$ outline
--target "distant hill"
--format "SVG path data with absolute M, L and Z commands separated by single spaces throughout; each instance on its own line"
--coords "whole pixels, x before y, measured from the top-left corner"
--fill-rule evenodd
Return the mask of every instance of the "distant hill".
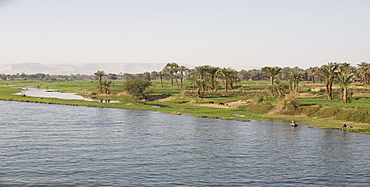
M 60 75 L 81 74 L 90 75 L 94 73 L 99 70 L 105 71 L 107 73 L 114 73 L 118 74 L 122 72 L 123 73 L 140 73 L 156 71 L 161 71 L 166 64 L 167 63 L 96 63 L 74 64 L 51 64 L 29 63 L 24 63 L 20 64 L 0 64 L 0 74 L 4 73 L 5 74 L 15 74 L 19 73 L 32 74 L 41 73 L 55 75 Z

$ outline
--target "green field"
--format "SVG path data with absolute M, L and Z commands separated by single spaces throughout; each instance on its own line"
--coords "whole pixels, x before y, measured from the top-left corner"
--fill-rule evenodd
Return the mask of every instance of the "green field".
M 352 94 L 351 103 L 344 103 L 339 99 L 340 95 L 339 92 L 334 92 L 334 100 L 327 100 L 325 94 L 326 93 L 310 91 L 313 88 L 322 86 L 319 84 L 308 87 L 306 84 L 302 84 L 299 89 L 299 93 L 306 95 L 294 99 L 294 104 L 289 97 L 280 98 L 271 96 L 265 92 L 266 88 L 270 83 L 267 81 L 242 81 L 232 90 L 225 92 L 221 89 L 207 93 L 204 98 L 198 98 L 196 95 L 187 97 L 186 93 L 195 93 L 196 90 L 190 82 L 184 81 L 182 88 L 179 88 L 176 83 L 172 87 L 170 81 L 163 81 L 163 88 L 160 81 L 153 81 L 149 89 L 152 91 L 148 100 L 140 100 L 123 93 L 122 85 L 124 81 L 114 81 L 110 89 L 111 94 L 96 94 L 98 81 L 0 81 L 0 99 L 6 100 L 53 104 L 59 104 L 79 106 L 100 107 L 104 107 L 137 110 L 149 110 L 180 115 L 188 115 L 200 117 L 217 118 L 228 120 L 236 120 L 247 121 L 253 119 L 290 121 L 294 120 L 300 123 L 305 123 L 322 128 L 335 128 L 339 129 L 345 123 L 354 127 L 348 131 L 370 133 L 370 91 L 363 90 L 357 91 L 352 89 Z M 27 86 L 50 89 L 57 89 L 63 92 L 70 92 L 99 99 L 103 99 L 120 101 L 120 103 L 106 103 L 76 100 L 67 100 L 48 98 L 43 98 L 23 97 L 19 95 L 13 95 L 21 90 L 14 87 L 25 87 Z M 368 84 L 362 88 L 369 88 Z M 207 94 L 212 95 L 207 98 Z M 226 104 L 221 106 L 219 103 Z

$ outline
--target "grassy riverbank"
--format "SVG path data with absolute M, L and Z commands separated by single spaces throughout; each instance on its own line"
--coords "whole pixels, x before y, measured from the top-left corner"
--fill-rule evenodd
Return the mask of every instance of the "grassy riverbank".
M 96 87 L 97 83 L 93 81 L 57 81 L 51 82 L 29 81 L 4 81 L 0 83 L 0 99 L 4 100 L 51 104 L 57 104 L 78 106 L 101 107 L 137 110 L 148 110 L 180 115 L 189 115 L 198 117 L 217 118 L 228 120 L 233 120 L 248 121 L 252 119 L 263 120 L 278 120 L 288 122 L 292 120 L 321 128 L 334 128 L 341 129 L 343 124 L 351 125 L 353 128 L 345 130 L 356 132 L 370 133 L 370 118 L 368 119 L 370 107 L 370 91 L 365 87 L 361 87 L 360 91 L 354 91 L 352 103 L 345 104 L 340 100 L 327 101 L 323 93 L 317 92 L 311 92 L 312 88 L 321 86 L 320 84 L 312 85 L 302 85 L 299 94 L 295 100 L 299 106 L 289 103 L 289 98 L 282 98 L 268 97 L 259 93 L 267 87 L 268 82 L 245 81 L 241 83 L 242 86 L 226 93 L 219 92 L 209 93 L 218 96 L 211 96 L 200 99 L 193 95 L 192 85 L 186 81 L 183 88 L 178 88 L 170 85 L 168 81 L 164 82 L 164 87 L 161 86 L 159 81 L 153 81 L 151 88 L 153 92 L 147 101 L 137 100 L 122 92 L 122 81 L 115 81 L 111 89 L 111 94 L 96 94 Z M 94 101 L 68 100 L 49 98 L 24 97 L 12 94 L 22 91 L 14 87 L 23 87 L 28 86 L 50 89 L 57 89 L 63 92 L 77 93 L 92 98 L 121 101 L 118 103 L 109 103 Z

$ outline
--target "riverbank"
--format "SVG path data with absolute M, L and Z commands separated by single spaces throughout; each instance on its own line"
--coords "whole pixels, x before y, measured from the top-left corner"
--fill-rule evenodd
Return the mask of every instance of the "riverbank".
M 320 128 L 342 129 L 343 124 L 354 127 L 350 129 L 344 129 L 352 132 L 369 133 L 370 129 L 370 125 L 368 124 L 337 120 L 330 118 L 314 118 L 301 115 L 297 116 L 285 115 L 278 114 L 281 109 L 282 111 L 282 106 L 277 104 L 266 113 L 257 113 L 241 110 L 238 106 L 253 105 L 256 103 L 241 100 L 222 104 L 218 103 L 209 103 L 208 99 L 200 99 L 184 97 L 170 97 L 165 99 L 148 102 L 149 101 L 139 101 L 132 99 L 130 99 L 126 96 L 124 100 L 116 96 L 115 99 L 121 100 L 121 103 L 111 103 L 94 101 L 72 100 L 36 97 L 24 97 L 20 95 L 13 95 L 13 94 L 21 91 L 18 89 L 7 87 L 2 87 L 0 90 L 0 100 L 46 104 L 52 104 L 76 106 L 96 107 L 107 108 L 112 108 L 132 110 L 144 110 L 155 111 L 177 115 L 186 115 L 205 118 L 216 118 L 224 120 L 235 120 L 247 122 L 251 120 L 276 120 L 288 123 L 293 120 L 298 122 L 300 124 L 307 124 L 308 127 L 313 126 Z M 101 95 L 103 98 L 108 96 Z

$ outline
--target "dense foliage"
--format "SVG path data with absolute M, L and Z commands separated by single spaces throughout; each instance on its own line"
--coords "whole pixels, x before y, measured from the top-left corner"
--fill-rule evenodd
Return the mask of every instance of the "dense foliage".
M 125 90 L 131 95 L 135 97 L 147 99 L 147 94 L 150 93 L 145 90 L 151 85 L 151 82 L 149 80 L 137 79 L 131 79 L 133 80 L 128 80 L 123 83 L 123 89 Z

